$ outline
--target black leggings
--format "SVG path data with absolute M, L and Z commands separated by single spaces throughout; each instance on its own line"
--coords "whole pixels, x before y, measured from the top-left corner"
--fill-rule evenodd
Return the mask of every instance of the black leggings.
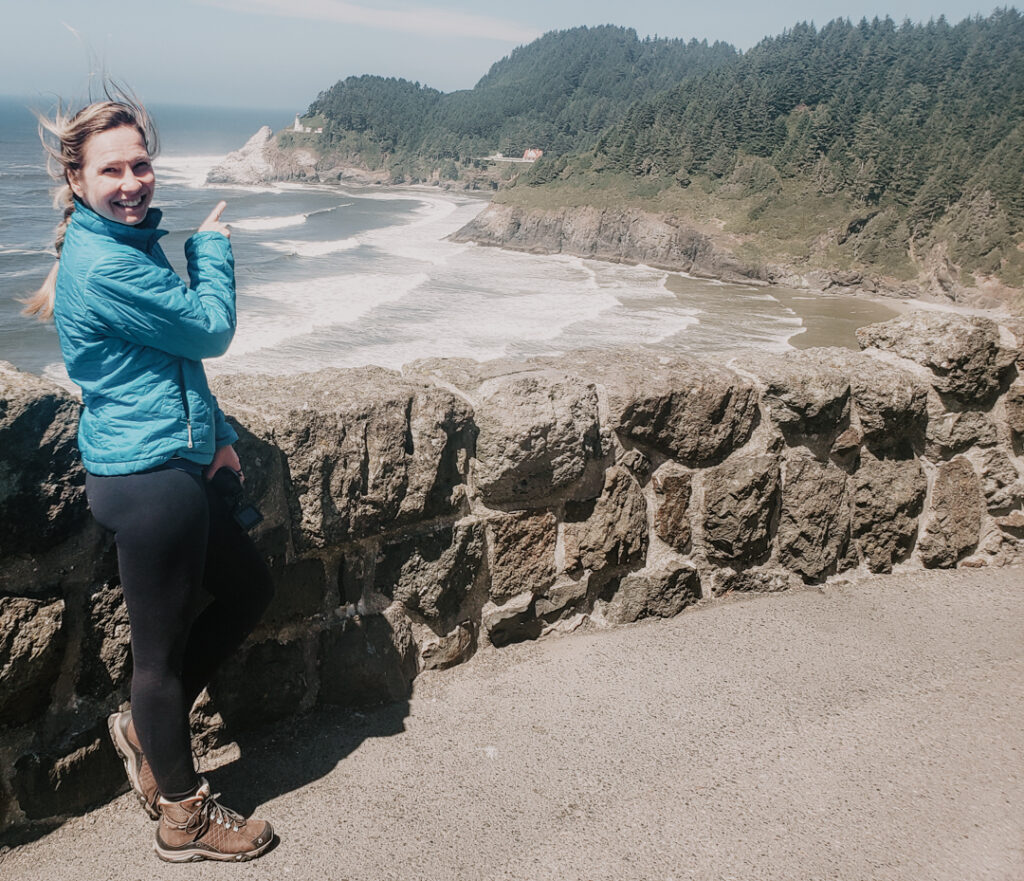
M 194 791 L 198 782 L 192 758 L 188 717 L 193 703 L 216 670 L 252 630 L 272 598 L 273 589 L 268 569 L 249 536 L 236 524 L 224 502 L 199 473 L 168 467 L 130 475 L 108 476 L 87 475 L 86 488 L 90 507 L 98 522 L 115 533 L 122 586 L 129 616 L 134 669 L 131 690 L 132 714 L 136 732 L 162 794 L 167 798 L 183 797 Z M 204 589 L 214 599 L 197 615 Z

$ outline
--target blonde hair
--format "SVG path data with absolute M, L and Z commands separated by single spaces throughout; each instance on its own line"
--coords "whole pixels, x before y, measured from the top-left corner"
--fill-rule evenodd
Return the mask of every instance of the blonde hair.
M 148 112 L 128 88 L 108 81 L 103 87 L 106 100 L 91 102 L 72 115 L 59 101 L 52 119 L 37 112 L 40 139 L 47 154 L 47 169 L 51 177 L 61 183 L 54 196 L 54 207 L 64 213 L 56 229 L 55 244 L 56 262 L 40 288 L 24 300 L 23 314 L 45 321 L 52 319 L 53 314 L 56 280 L 65 234 L 75 206 L 74 198 L 70 185 L 70 176 L 82 170 L 87 142 L 95 134 L 125 126 L 133 127 L 138 130 L 151 157 L 155 156 L 158 150 L 157 132 Z

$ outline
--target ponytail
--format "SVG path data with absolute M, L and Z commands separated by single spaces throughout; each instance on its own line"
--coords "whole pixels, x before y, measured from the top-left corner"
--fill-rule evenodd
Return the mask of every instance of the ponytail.
M 56 259 L 44 282 L 32 295 L 24 300 L 22 314 L 44 321 L 52 320 L 54 308 L 56 281 L 59 268 L 59 261 L 67 228 L 74 210 L 74 199 L 70 186 L 66 184 L 57 190 L 54 201 L 54 206 L 59 209 L 63 209 L 63 216 L 56 229 L 55 245 Z

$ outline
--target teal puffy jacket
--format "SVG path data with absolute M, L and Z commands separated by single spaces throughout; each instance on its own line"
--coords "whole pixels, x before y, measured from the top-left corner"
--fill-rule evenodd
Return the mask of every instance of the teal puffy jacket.
M 228 238 L 217 232 L 197 232 L 185 244 L 190 284 L 186 285 L 170 266 L 159 244 L 161 211 L 151 208 L 142 224 L 130 226 L 107 220 L 76 201 L 62 248 L 55 295 L 54 317 L 68 376 L 81 387 L 84 405 L 77 436 L 85 470 L 96 475 L 128 474 L 160 465 L 176 455 L 204 465 L 210 463 L 217 448 L 237 441 L 237 434 L 226 422 L 207 383 L 201 359 L 224 354 L 233 336 L 236 322 L 233 254 Z

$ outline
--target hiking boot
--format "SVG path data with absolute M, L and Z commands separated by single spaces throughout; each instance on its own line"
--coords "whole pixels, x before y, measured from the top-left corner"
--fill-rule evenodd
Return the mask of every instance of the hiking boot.
M 155 820 L 160 816 L 158 804 L 159 791 L 149 764 L 144 755 L 133 725 L 130 711 L 113 713 L 108 719 L 108 726 L 114 747 L 122 759 L 131 788 L 149 817 Z
M 155 851 L 161 859 L 171 862 L 187 862 L 205 859 L 240 862 L 256 858 L 269 848 L 275 837 L 270 822 L 248 819 L 220 805 L 205 779 L 201 777 L 201 784 L 194 795 L 180 801 L 159 800 L 160 822 L 156 832 Z

